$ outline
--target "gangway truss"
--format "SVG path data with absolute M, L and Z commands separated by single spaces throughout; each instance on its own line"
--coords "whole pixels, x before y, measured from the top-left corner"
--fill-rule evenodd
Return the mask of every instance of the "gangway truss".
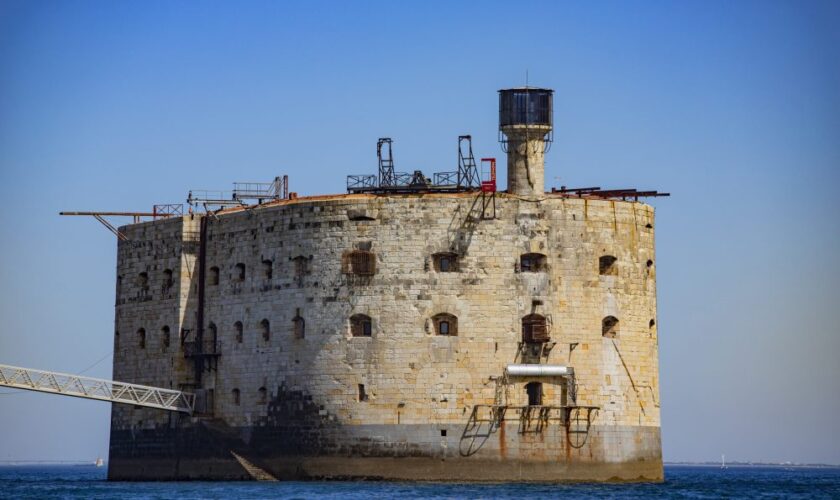
M 187 413 L 194 413 L 195 395 L 181 391 L 74 375 L 19 367 L 0 364 L 0 386 L 97 400 L 106 401 Z

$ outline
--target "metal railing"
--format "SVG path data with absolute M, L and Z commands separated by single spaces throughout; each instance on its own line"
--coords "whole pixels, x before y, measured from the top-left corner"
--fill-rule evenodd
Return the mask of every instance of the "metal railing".
M 377 187 L 377 175 L 347 175 L 347 190 L 350 191 L 362 189 L 371 189 Z
M 453 172 L 437 172 L 433 174 L 433 184 L 436 186 L 459 186 L 459 172 L 455 171 Z
M 19 389 L 113 402 L 190 413 L 194 411 L 195 395 L 181 391 L 74 375 L 5 365 L 0 365 L 0 385 Z

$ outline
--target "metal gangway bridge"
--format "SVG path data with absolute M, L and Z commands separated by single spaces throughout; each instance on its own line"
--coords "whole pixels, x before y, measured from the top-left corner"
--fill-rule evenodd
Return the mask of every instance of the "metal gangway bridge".
M 68 396 L 168 410 L 193 414 L 196 395 L 181 391 L 129 383 L 80 376 L 57 372 L 46 371 L 0 364 L 0 386 Z

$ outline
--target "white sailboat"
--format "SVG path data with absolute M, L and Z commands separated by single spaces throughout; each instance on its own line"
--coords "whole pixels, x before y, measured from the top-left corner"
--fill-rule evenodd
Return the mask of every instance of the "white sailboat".
M 721 469 L 727 469 L 727 467 L 725 461 L 725 454 L 722 454 L 721 459 Z
M 96 467 L 100 467 L 104 466 L 104 462 L 102 458 L 100 457 L 98 457 L 95 462 L 95 465 Z

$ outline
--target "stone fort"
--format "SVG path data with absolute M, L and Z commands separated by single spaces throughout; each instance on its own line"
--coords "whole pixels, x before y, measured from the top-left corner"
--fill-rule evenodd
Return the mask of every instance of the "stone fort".
M 471 481 L 662 481 L 653 207 L 637 200 L 654 192 L 544 189 L 544 155 L 552 135 L 552 91 L 527 87 L 500 91 L 500 136 L 507 153 L 507 191 L 495 191 L 495 171 L 482 177 L 470 149 L 459 157 L 459 171 L 431 179 L 394 172 L 389 139 L 379 140 L 380 175 L 350 177 L 348 194 L 299 197 L 290 195 L 123 226 L 118 249 L 113 372 L 115 379 L 196 393 L 196 413 L 188 415 L 124 405 L 112 406 L 109 470 L 110 479 L 247 479 L 251 477 Z

